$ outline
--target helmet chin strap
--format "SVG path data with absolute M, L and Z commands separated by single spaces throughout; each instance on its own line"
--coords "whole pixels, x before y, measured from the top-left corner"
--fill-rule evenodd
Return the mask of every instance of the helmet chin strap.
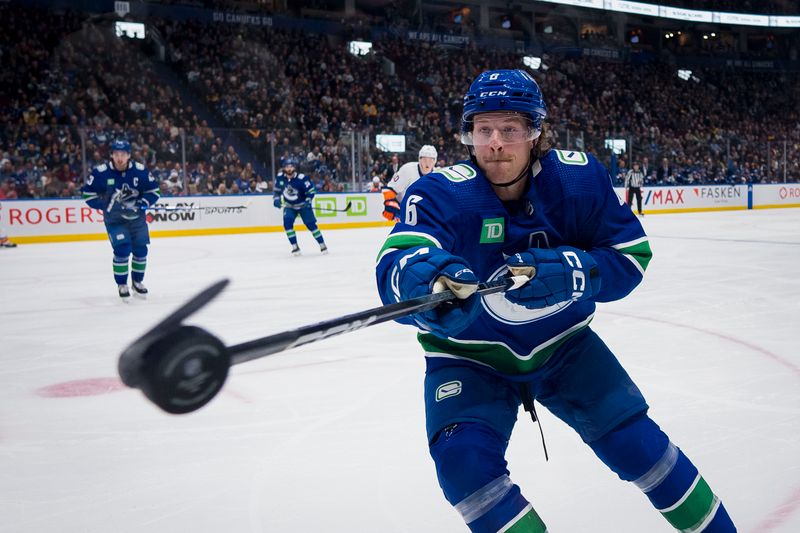
M 514 185 L 529 174 L 533 164 L 535 161 L 533 150 L 531 150 L 531 155 L 528 163 L 521 173 L 517 177 L 511 181 L 506 183 L 500 184 L 495 183 L 490 181 L 493 186 L 505 188 Z M 468 146 L 468 151 L 470 155 L 471 160 L 474 165 L 480 168 L 477 160 L 474 153 L 474 149 L 472 146 Z

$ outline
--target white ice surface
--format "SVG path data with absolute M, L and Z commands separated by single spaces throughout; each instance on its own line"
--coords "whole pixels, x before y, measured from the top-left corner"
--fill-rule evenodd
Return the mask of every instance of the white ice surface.
M 373 261 L 387 229 L 325 231 L 331 254 L 322 257 L 307 231 L 298 234 L 305 255 L 292 259 L 283 233 L 159 239 L 151 245 L 147 277 L 150 300 L 122 305 L 111 280 L 111 250 L 106 241 L 28 245 L 0 252 L 0 532 L 458 532 L 467 530 L 440 493 L 425 442 L 422 397 L 423 359 L 412 328 L 391 322 L 237 366 L 219 396 L 201 411 L 185 416 L 167 416 L 136 391 L 117 386 L 116 358 L 128 343 L 209 283 L 228 276 L 233 283 L 218 299 L 190 319 L 232 344 L 378 305 L 373 276 Z M 797 533 L 800 524 L 800 209 L 650 216 L 643 220 L 655 254 L 643 284 L 625 300 L 599 306 L 594 325 L 646 394 L 653 417 L 690 456 L 727 507 L 742 533 Z M 538 430 L 522 412 L 508 451 L 512 477 L 554 532 L 646 533 L 672 531 L 637 489 L 612 475 L 566 425 L 540 409 L 551 460 L 544 462 Z

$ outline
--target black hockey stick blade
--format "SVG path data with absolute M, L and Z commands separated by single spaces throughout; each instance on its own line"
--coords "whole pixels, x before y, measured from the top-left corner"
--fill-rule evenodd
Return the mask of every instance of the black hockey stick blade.
M 228 347 L 231 357 L 231 364 L 235 365 L 341 334 L 357 330 L 434 308 L 442 303 L 457 298 L 451 290 L 445 291 L 378 307 L 290 330 Z M 514 276 L 480 284 L 477 293 L 481 296 L 501 292 L 521 286 L 530 279 L 525 276 Z
M 228 206 L 183 206 L 179 205 L 175 206 L 164 205 L 166 206 L 158 205 L 152 206 L 147 208 L 148 211 L 165 211 L 170 212 L 174 211 L 178 212 L 181 211 L 198 211 L 218 209 L 246 209 L 249 207 L 249 203 L 244 205 Z
M 142 353 L 157 339 L 164 336 L 168 332 L 180 327 L 183 321 L 206 305 L 223 291 L 229 283 L 229 279 L 223 279 L 208 287 L 196 295 L 133 342 L 122 353 L 118 362 L 118 372 L 124 384 L 130 387 L 136 387 L 139 383 L 141 361 Z
M 351 209 L 352 205 L 352 201 L 348 201 L 344 209 L 335 209 L 327 208 L 319 206 L 315 206 L 315 210 L 330 212 L 347 212 Z

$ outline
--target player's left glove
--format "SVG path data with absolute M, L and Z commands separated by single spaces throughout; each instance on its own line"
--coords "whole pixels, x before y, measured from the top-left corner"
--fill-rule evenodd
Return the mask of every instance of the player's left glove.
M 532 278 L 528 283 L 519 288 L 505 292 L 504 296 L 510 301 L 530 309 L 539 309 L 571 300 L 580 301 L 591 299 L 600 291 L 601 281 L 597 264 L 590 254 L 579 249 L 567 246 L 563 246 L 555 249 L 546 249 L 532 248 L 526 251 L 512 255 L 506 262 L 513 275 L 526 275 Z
M 449 337 L 464 330 L 476 317 L 480 310 L 480 297 L 475 294 L 479 280 L 463 258 L 455 256 L 441 249 L 427 246 L 419 246 L 408 250 L 398 261 L 397 285 L 401 299 L 405 300 L 450 289 L 454 292 L 458 299 L 445 302 L 433 309 L 414 314 L 413 319 L 423 328 Z
M 303 202 L 302 207 L 303 209 L 307 208 L 311 209 L 312 207 L 312 200 L 310 199 L 308 199 Z
M 146 211 L 148 204 L 142 199 L 137 199 L 136 201 L 124 207 L 121 212 L 122 217 L 128 220 L 134 220 Z
M 275 208 L 281 208 L 282 206 L 281 198 L 277 196 L 275 196 L 273 200 L 273 204 Z

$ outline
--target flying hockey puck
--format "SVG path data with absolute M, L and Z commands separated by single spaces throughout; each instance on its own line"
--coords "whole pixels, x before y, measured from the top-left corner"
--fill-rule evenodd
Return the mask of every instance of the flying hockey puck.
M 138 386 L 149 399 L 164 411 L 173 414 L 183 414 L 197 410 L 209 402 L 221 389 L 227 377 L 230 365 L 230 356 L 226 347 L 220 340 L 202 328 L 182 325 L 158 338 L 143 351 L 142 358 L 141 379 Z

